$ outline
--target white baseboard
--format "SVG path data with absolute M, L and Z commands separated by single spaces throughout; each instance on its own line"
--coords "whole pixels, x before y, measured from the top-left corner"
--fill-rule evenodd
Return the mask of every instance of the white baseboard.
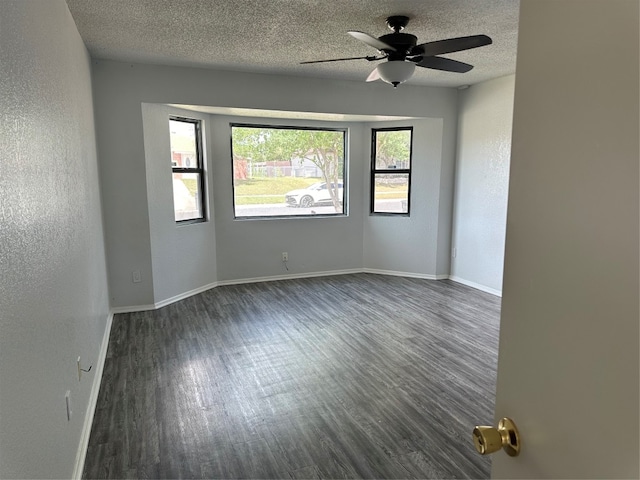
M 215 282 L 210 284 L 209 284 L 183 293 L 169 298 L 161 301 L 154 304 L 154 309 L 158 309 L 168 305 L 192 296 L 203 292 L 210 289 L 214 288 L 221 283 Z
M 108 315 L 97 361 L 90 394 L 89 401 L 85 415 L 83 427 L 77 452 L 73 475 L 73 479 L 81 479 L 84 467 L 90 436 L 91 430 L 99 393 L 103 371 L 107 353 L 114 312 L 112 311 Z
M 192 296 L 203 292 L 219 285 L 219 283 L 215 282 L 180 294 L 160 301 L 153 304 L 133 306 L 116 307 L 111 309 L 113 314 L 127 313 L 131 313 L 144 311 L 155 310 Z
M 304 278 L 349 274 L 356 273 L 363 273 L 363 269 L 350 269 L 346 270 L 338 270 L 297 274 L 281 275 L 262 277 L 257 277 L 219 281 L 188 291 L 153 304 L 132 306 L 116 307 L 111 310 L 113 314 L 128 313 L 155 310 L 219 286 L 228 285 L 234 285 L 250 283 L 257 283 L 282 280 Z
M 218 281 L 218 286 L 229 285 L 233 285 L 251 283 L 257 283 L 282 280 L 328 276 L 349 274 L 362 273 L 362 269 L 348 269 L 344 270 L 338 270 L 318 272 L 297 274 L 282 275 L 263 277 L 259 277 L 239 279 Z
M 463 279 L 455 276 L 449 276 L 448 278 L 453 281 L 485 292 L 502 298 L 502 291 L 491 288 L 480 284 Z
M 266 282 L 282 280 L 328 276 L 361 273 L 366 273 L 432 280 L 438 280 L 449 279 L 486 292 L 494 295 L 501 296 L 501 292 L 485 286 L 447 275 L 439 275 L 366 268 L 358 268 L 356 269 L 350 269 L 305 273 L 269 276 L 265 277 L 256 277 L 218 281 L 183 293 L 150 305 L 146 305 L 118 307 L 112 309 L 112 314 L 138 312 L 158 309 L 168 305 L 219 286 Z
M 111 309 L 112 314 L 131 313 L 144 311 L 155 310 L 156 308 L 155 304 L 151 304 L 147 305 L 128 306 L 120 307 L 115 307 Z
M 366 273 L 386 275 L 403 277 L 424 279 L 431 280 L 438 280 L 447 279 L 450 277 L 447 275 L 440 275 L 424 274 L 408 272 L 395 271 L 376 269 L 365 268 L 361 270 L 362 273 Z

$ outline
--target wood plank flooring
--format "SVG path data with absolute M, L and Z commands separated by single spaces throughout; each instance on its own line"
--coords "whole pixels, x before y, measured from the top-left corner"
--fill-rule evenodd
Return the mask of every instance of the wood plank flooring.
M 490 459 L 476 454 L 470 437 L 474 424 L 493 424 L 500 298 L 448 281 L 435 281 L 368 274 L 346 275 L 219 287 L 155 311 L 115 315 L 85 466 L 83 478 L 489 478 Z

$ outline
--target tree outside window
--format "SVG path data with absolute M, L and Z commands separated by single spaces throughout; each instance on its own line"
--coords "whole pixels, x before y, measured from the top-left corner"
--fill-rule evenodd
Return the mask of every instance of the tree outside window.
M 231 124 L 234 197 L 234 213 L 236 218 L 257 217 L 277 217 L 345 214 L 345 157 L 346 129 L 331 129 Z

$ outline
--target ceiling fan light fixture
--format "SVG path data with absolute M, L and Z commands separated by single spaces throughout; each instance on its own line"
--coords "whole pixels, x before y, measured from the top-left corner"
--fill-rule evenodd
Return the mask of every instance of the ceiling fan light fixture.
M 393 32 L 377 38 L 366 33 L 353 30 L 347 32 L 351 36 L 365 44 L 378 50 L 377 56 L 354 57 L 307 61 L 300 63 L 309 64 L 365 59 L 370 62 L 387 59 L 387 62 L 378 65 L 367 78 L 366 82 L 372 82 L 380 79 L 396 87 L 410 79 L 414 72 L 416 66 L 446 72 L 465 73 L 473 69 L 473 65 L 440 56 L 444 54 L 468 50 L 492 44 L 492 39 L 484 34 L 445 39 L 417 44 L 417 36 L 401 32 L 409 21 L 409 17 L 400 15 L 387 17 L 387 24 Z
M 392 84 L 394 88 L 410 79 L 413 74 L 415 69 L 415 63 L 399 60 L 395 60 L 380 64 L 377 68 L 380 78 L 387 83 Z

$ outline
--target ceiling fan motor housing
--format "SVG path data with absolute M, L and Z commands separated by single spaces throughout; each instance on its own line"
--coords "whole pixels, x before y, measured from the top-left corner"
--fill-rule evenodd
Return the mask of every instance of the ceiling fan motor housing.
M 404 33 L 391 33 L 379 37 L 379 40 L 395 48 L 396 51 L 381 49 L 389 56 L 389 60 L 404 60 L 411 50 L 416 46 L 417 38 L 415 35 Z

